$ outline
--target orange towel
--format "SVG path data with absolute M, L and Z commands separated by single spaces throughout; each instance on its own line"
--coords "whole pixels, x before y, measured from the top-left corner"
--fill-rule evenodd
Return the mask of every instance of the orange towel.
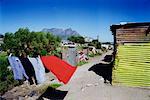
M 54 56 L 42 56 L 41 59 L 46 68 L 52 72 L 58 79 L 60 81 L 64 83 L 65 84 L 67 84 L 71 77 L 75 71 L 77 67 L 72 66 L 70 65 L 66 62 Z

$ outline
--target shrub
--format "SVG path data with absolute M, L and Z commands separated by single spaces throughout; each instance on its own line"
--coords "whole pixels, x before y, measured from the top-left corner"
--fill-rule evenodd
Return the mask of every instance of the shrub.
M 77 66 L 81 66 L 89 62 L 84 61 L 80 61 L 77 65 Z
M 99 52 L 95 54 L 96 56 L 101 55 L 101 53 Z
M 9 65 L 7 59 L 6 53 L 1 53 L 0 56 L 0 94 L 2 94 L 8 90 L 13 88 L 15 86 L 19 85 L 19 82 L 15 80 L 14 80 L 12 71 L 8 70 L 7 66 Z
M 6 77 L 8 75 L 9 71 L 7 68 L 8 64 L 7 57 L 3 55 L 5 54 L 0 54 L 0 81 L 3 81 Z
M 88 57 L 94 57 L 96 55 L 92 53 L 88 55 L 90 56 Z
M 48 87 L 57 88 L 59 87 L 63 84 L 54 83 L 52 84 Z

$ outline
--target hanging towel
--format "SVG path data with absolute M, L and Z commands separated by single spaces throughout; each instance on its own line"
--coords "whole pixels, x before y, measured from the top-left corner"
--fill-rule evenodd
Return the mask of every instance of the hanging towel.
M 25 71 L 29 78 L 29 81 L 31 85 L 34 84 L 33 79 L 32 81 L 32 76 L 35 80 L 35 83 L 37 83 L 37 82 L 34 69 L 31 63 L 28 58 L 24 57 L 26 58 L 22 57 L 19 57 L 20 60 L 25 70 Z
M 42 62 L 40 58 L 40 56 L 39 56 L 35 58 L 28 57 L 28 58 L 32 64 L 35 71 L 36 79 L 37 79 L 37 83 L 40 84 L 44 82 L 45 80 L 45 69 Z
M 74 67 L 70 65 L 64 61 L 54 56 L 42 56 L 41 58 L 43 63 L 47 69 L 51 71 L 58 79 L 60 81 L 64 83 L 65 84 L 67 84 L 71 77 L 75 71 L 77 67 Z
M 12 56 L 10 57 L 8 57 L 9 62 L 11 67 L 13 71 L 14 79 L 17 80 L 22 80 L 23 79 L 23 75 L 26 79 L 30 79 L 29 78 L 26 73 L 24 69 L 22 64 L 21 63 L 21 62 L 18 57 Z

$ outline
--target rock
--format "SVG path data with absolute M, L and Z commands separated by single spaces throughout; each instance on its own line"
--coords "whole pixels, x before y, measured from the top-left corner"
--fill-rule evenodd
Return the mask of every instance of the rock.
M 86 84 L 86 87 L 89 87 L 93 85 L 94 84 Z
M 37 97 L 37 92 L 36 91 L 32 91 L 27 95 L 31 97 L 36 95 Z
M 8 91 L 2 96 L 1 95 L 0 100 L 19 100 L 17 99 L 22 100 L 36 100 L 38 98 L 39 94 L 38 91 L 39 93 L 38 89 L 39 89 L 45 85 L 48 85 L 55 82 L 58 82 L 55 77 L 56 76 L 52 75 L 52 73 L 46 73 L 46 76 L 47 80 L 42 84 L 34 85 L 36 84 L 30 85 L 29 85 L 28 81 L 24 81 L 24 84 L 23 84 L 19 86 L 17 86 L 12 89 Z
M 101 81 L 103 81 L 105 79 L 101 77 L 100 80 Z
M 7 100 L 5 99 L 4 98 L 0 96 L 0 100 Z
M 25 98 L 20 96 L 19 95 L 18 100 L 25 100 Z
M 4 98 L 7 100 L 11 100 L 15 98 L 15 97 L 11 92 L 7 92 L 7 94 L 5 94 L 1 97 Z
M 48 99 L 43 97 L 43 100 L 50 100 Z
M 49 80 L 51 81 L 55 80 L 53 79 Z
M 96 83 L 93 85 L 97 86 L 100 84 Z
M 27 94 L 25 97 L 26 98 L 28 98 Z
M 82 93 L 84 90 L 83 86 L 81 89 Z

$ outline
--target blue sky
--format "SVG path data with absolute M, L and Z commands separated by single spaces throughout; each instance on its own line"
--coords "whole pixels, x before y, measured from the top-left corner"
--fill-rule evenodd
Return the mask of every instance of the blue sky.
M 115 24 L 117 24 L 121 22 L 149 22 L 150 20 L 150 1 L 148 0 L 0 0 L 0 33 L 13 32 L 17 31 L 18 28 L 27 27 L 32 31 L 40 31 L 44 28 L 64 28 L 62 29 L 71 28 L 77 31 L 78 32 L 82 35 L 91 37 L 96 38 L 97 35 L 99 35 L 99 40 L 102 41 L 111 41 L 114 39 L 113 38 L 110 31 L 110 25 Z

